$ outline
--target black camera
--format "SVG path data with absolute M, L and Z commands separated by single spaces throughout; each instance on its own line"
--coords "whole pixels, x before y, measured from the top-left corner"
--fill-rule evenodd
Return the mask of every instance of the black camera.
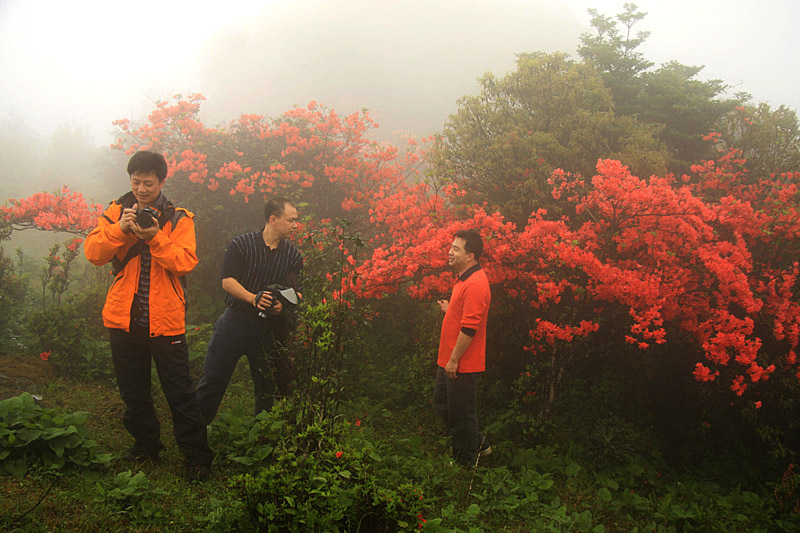
M 146 229 L 152 227 L 157 220 L 160 214 L 157 210 L 151 207 L 145 207 L 141 209 L 136 211 L 136 222 L 142 229 Z
M 265 310 L 259 310 L 258 316 L 262 318 L 266 318 L 270 309 L 276 305 L 279 300 L 282 303 L 284 307 L 292 307 L 298 304 L 298 297 L 294 288 L 288 287 L 281 284 L 271 284 L 257 294 L 256 301 L 260 301 L 262 295 L 266 293 L 271 295 L 272 299 L 271 305 Z

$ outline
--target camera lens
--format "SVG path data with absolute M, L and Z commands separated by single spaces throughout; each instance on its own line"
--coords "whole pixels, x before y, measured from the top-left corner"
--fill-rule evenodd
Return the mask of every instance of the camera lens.
M 148 213 L 144 211 L 136 211 L 136 221 L 139 226 L 144 229 L 151 227 L 155 221 L 153 217 Z

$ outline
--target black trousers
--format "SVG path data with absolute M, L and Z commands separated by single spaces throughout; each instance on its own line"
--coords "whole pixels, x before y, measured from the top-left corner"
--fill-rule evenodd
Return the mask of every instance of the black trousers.
M 113 363 L 121 397 L 126 407 L 122 423 L 135 440 L 134 449 L 146 452 L 157 453 L 163 446 L 160 439 L 160 424 L 155 411 L 151 391 L 151 359 L 155 362 L 160 382 L 171 411 L 175 438 L 187 465 L 210 465 L 215 453 L 208 447 L 206 430 L 190 375 L 187 345 L 185 335 L 149 337 L 147 331 L 109 329 Z
M 236 366 L 242 355 L 247 357 L 253 382 L 255 402 L 255 414 L 272 408 L 276 396 L 286 395 L 292 376 L 292 368 L 282 348 L 289 335 L 289 327 L 283 317 L 273 317 L 261 318 L 230 308 L 226 309 L 216 322 L 209 342 L 202 375 L 197 388 L 198 399 L 205 422 L 210 425 L 217 412 Z
M 480 441 L 477 414 L 477 379 L 480 373 L 457 373 L 457 379 L 448 379 L 443 368 L 438 366 L 432 402 L 434 408 L 451 437 L 453 457 L 461 465 L 472 465 L 476 458 Z

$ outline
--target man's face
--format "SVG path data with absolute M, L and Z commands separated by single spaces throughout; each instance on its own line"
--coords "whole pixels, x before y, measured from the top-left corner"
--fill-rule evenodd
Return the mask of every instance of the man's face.
M 288 238 L 295 232 L 297 228 L 298 214 L 296 208 L 289 204 L 285 204 L 284 211 L 279 217 L 274 215 L 270 216 L 270 221 L 276 231 L 281 238 Z
M 155 173 L 147 174 L 135 173 L 130 176 L 131 189 L 137 201 L 139 209 L 148 206 L 152 206 L 158 198 L 164 183 L 165 182 L 159 180 Z
M 457 236 L 452 243 L 448 253 L 448 264 L 455 271 L 459 273 L 466 269 L 471 261 L 474 257 L 474 254 L 468 253 L 465 249 L 465 240 Z

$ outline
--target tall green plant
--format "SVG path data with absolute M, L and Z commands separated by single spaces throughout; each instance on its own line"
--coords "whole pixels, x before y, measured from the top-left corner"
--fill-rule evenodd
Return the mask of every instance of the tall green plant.
M 26 290 L 25 278 L 19 275 L 12 259 L 5 254 L 4 250 L 0 245 L 0 354 L 8 354 L 18 349 L 18 343 L 15 331 L 20 323 L 18 319 L 25 298 Z M 10 228 L 5 221 L 0 220 L 0 242 L 9 238 Z

